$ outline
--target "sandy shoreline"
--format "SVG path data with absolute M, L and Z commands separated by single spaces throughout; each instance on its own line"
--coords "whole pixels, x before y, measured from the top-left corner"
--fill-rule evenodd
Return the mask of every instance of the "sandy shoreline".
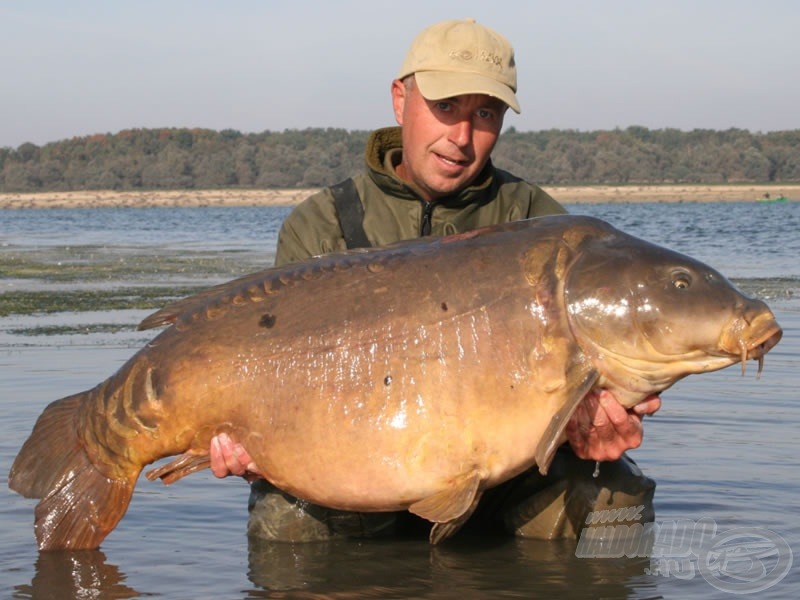
M 313 189 L 269 190 L 229 190 L 172 190 L 150 191 L 84 191 L 0 194 L 0 209 L 39 208 L 91 208 L 114 207 L 195 206 L 293 206 L 317 190 Z M 546 191 L 562 203 L 680 202 L 754 201 L 759 199 L 784 197 L 793 200 L 800 200 L 800 184 L 783 185 L 669 185 L 647 186 L 561 186 L 545 187 Z

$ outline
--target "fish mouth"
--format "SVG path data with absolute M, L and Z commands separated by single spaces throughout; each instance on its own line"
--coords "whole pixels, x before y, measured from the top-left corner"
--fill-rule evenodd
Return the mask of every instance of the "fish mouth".
M 743 327 L 741 321 L 737 321 L 728 331 L 721 344 L 721 348 L 725 354 L 738 357 L 742 370 L 742 375 L 746 374 L 746 361 L 751 360 L 759 361 L 756 375 L 758 379 L 763 371 L 764 363 L 764 357 L 782 338 L 783 330 L 771 315 L 756 319 Z

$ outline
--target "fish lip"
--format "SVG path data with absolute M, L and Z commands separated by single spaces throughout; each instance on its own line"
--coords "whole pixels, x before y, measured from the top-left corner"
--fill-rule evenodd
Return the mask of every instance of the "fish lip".
M 770 319 L 756 326 L 753 331 L 748 332 L 747 339 L 736 335 L 729 330 L 718 348 L 708 353 L 716 356 L 726 356 L 749 359 L 759 359 L 772 349 L 782 338 L 783 330 L 774 320 Z
M 727 356 L 731 358 L 737 358 L 741 362 L 742 376 L 746 374 L 746 365 L 748 360 L 756 360 L 758 364 L 756 379 L 760 377 L 764 367 L 764 357 L 782 338 L 783 331 L 774 319 L 762 319 L 758 324 L 752 322 L 748 340 L 739 335 L 738 340 L 729 332 L 730 337 L 726 340 L 734 347 L 729 348 L 723 343 L 717 356 Z
M 782 339 L 783 331 L 777 324 L 773 322 L 771 327 L 767 329 L 759 336 L 749 342 L 746 346 L 747 355 L 746 356 L 748 360 L 761 358 L 775 346 Z

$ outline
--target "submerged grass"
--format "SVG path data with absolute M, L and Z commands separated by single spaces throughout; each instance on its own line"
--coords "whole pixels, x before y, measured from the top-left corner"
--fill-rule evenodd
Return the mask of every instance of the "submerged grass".
M 0 254 L 0 274 L 5 278 L 64 283 L 102 281 L 124 281 L 166 279 L 177 276 L 184 278 L 205 278 L 209 276 L 234 277 L 264 266 L 260 264 L 252 265 L 238 253 L 210 256 L 204 253 L 167 253 L 159 255 L 130 253 L 83 247 L 77 247 Z
M 109 290 L 33 291 L 13 291 L 0 294 L 0 317 L 15 315 L 28 315 L 44 313 L 102 311 L 137 309 L 157 309 L 172 301 L 188 296 L 208 287 L 208 285 L 196 286 L 167 287 L 161 286 L 126 287 Z
M 254 269 L 254 265 L 238 252 L 210 255 L 204 252 L 165 252 L 160 254 L 144 253 L 128 248 L 109 248 L 97 246 L 73 246 L 0 253 L 0 280 L 14 280 L 18 284 L 0 295 L 0 317 L 67 312 L 107 311 L 131 309 L 157 309 L 172 301 L 208 288 L 219 280 L 232 279 Z M 34 288 L 47 287 L 51 284 L 70 286 L 74 284 L 82 289 L 53 290 L 27 289 L 27 281 L 32 282 Z
M 98 324 L 41 326 L 22 328 L 13 328 L 8 330 L 8 334 L 24 336 L 43 336 L 66 335 L 82 335 L 103 334 L 125 332 L 137 330 L 135 324 L 126 325 L 117 323 L 97 323 Z
M 787 300 L 792 299 L 795 295 L 800 294 L 800 288 L 797 287 L 797 280 L 792 278 L 759 278 L 739 279 L 735 278 L 730 280 L 739 290 L 746 294 L 766 301 L 773 300 Z

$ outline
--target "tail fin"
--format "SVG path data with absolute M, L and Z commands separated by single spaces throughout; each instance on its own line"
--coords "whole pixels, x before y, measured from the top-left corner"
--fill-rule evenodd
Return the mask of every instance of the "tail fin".
M 41 499 L 35 510 L 35 532 L 40 550 L 75 549 L 95 549 L 122 518 L 130 502 L 138 473 L 133 473 L 130 479 L 112 479 L 103 474 L 91 461 L 78 434 L 78 411 L 87 393 L 82 393 L 53 402 L 44 411 L 37 421 L 32 433 L 15 459 L 9 475 L 9 487 L 25 497 Z

